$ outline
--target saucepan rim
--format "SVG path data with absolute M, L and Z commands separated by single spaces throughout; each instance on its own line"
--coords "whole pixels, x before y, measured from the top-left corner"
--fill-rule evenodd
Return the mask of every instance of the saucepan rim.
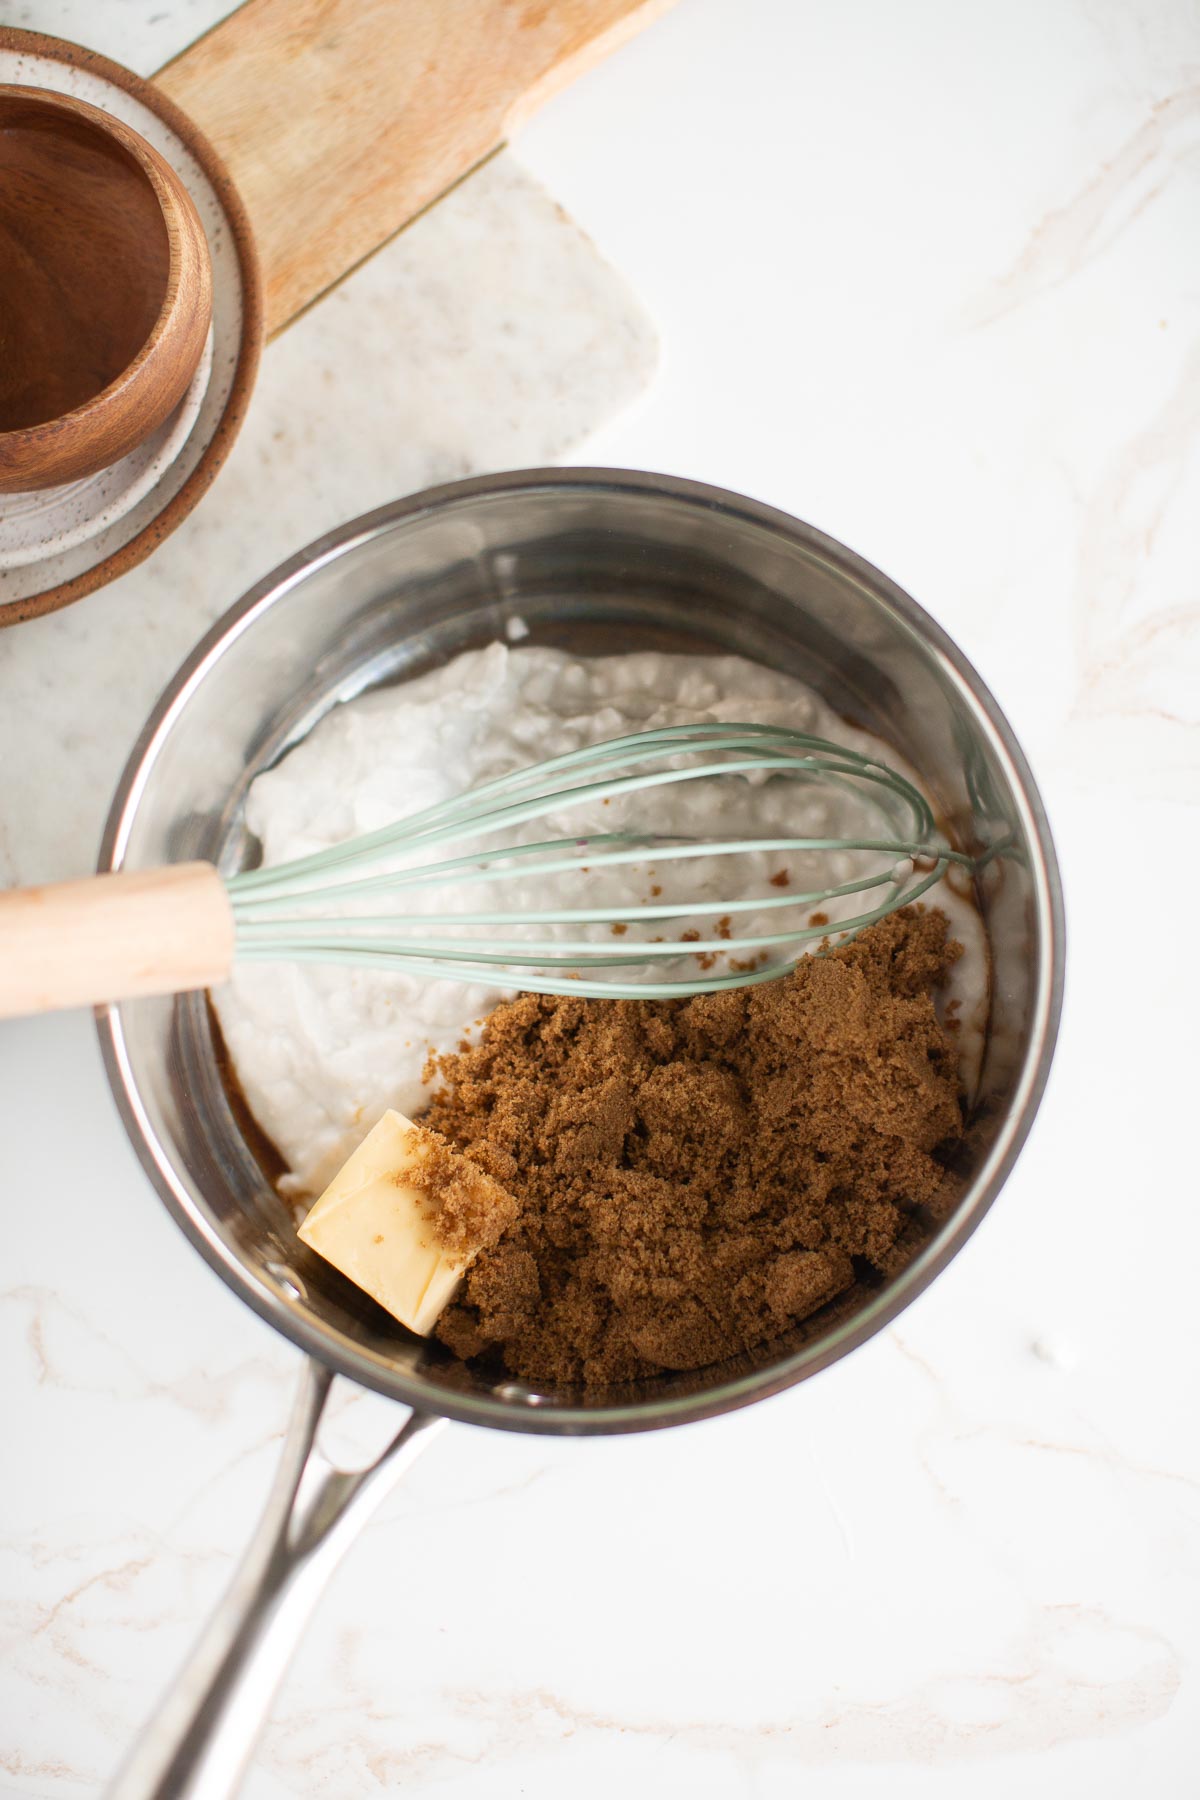
M 1046 1084 L 1057 1038 L 1064 984 L 1065 930 L 1061 882 L 1052 836 L 1038 789 L 1012 729 L 977 671 L 937 623 L 888 577 L 834 539 L 779 510 L 729 491 L 677 476 L 603 468 L 544 468 L 476 477 L 437 486 L 379 508 L 325 534 L 259 581 L 219 619 L 183 663 L 149 716 L 118 784 L 105 828 L 98 863 L 101 871 L 120 868 L 141 795 L 160 747 L 193 691 L 245 628 L 321 566 L 407 520 L 516 492 L 582 494 L 595 490 L 672 500 L 766 528 L 832 564 L 906 624 L 953 682 L 1004 767 L 1030 846 L 1038 966 L 1028 1050 L 994 1143 L 953 1215 L 901 1273 L 824 1336 L 761 1368 L 688 1393 L 608 1405 L 525 1404 L 496 1397 L 434 1390 L 398 1369 L 393 1375 L 333 1337 L 317 1320 L 286 1305 L 252 1278 L 192 1204 L 156 1136 L 138 1091 L 126 1047 L 120 1004 L 96 1009 L 105 1069 L 127 1133 L 156 1191 L 192 1244 L 239 1298 L 299 1348 L 338 1374 L 426 1413 L 437 1413 L 463 1422 L 523 1432 L 582 1435 L 655 1429 L 717 1415 L 779 1392 L 838 1360 L 891 1322 L 955 1256 L 999 1194 L 1028 1135 Z

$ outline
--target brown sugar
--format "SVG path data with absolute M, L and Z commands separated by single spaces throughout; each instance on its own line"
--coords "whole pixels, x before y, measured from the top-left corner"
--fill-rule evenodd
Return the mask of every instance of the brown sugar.
M 536 1385 L 600 1387 L 705 1365 L 770 1342 L 871 1269 L 888 1269 L 915 1208 L 945 1205 L 948 1158 L 962 1131 L 955 1052 L 935 1013 L 933 997 L 958 953 L 942 913 L 909 908 L 866 930 L 851 944 L 802 961 L 779 981 L 673 1001 L 632 1002 L 522 996 L 492 1013 L 479 1045 L 432 1065 L 446 1083 L 422 1118 L 518 1201 L 519 1213 L 474 1263 L 436 1333 L 457 1355 L 482 1359 Z
M 406 1147 L 415 1157 L 396 1177 L 398 1184 L 418 1190 L 431 1223 L 433 1237 L 452 1259 L 465 1260 L 481 1248 L 493 1246 L 520 1213 L 517 1200 L 472 1159 L 458 1152 L 437 1132 L 416 1125 L 407 1135 Z

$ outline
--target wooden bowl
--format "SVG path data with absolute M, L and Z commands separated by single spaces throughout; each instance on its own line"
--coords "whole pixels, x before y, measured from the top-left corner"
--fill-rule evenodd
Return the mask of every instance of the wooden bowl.
M 188 192 L 168 164 L 134 131 L 90 104 L 44 89 L 0 84 L 0 493 L 42 489 L 93 475 L 128 454 L 162 425 L 182 399 L 200 361 L 212 316 L 212 277 L 205 234 Z

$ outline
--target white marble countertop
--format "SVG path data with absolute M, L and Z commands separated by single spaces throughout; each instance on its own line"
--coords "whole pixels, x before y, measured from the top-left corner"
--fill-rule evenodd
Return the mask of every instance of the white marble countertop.
M 1051 808 L 1067 885 L 1071 964 L 1061 1048 L 1038 1126 L 999 1203 L 951 1267 L 891 1330 L 804 1387 L 728 1419 L 663 1434 L 576 1444 L 451 1429 L 391 1498 L 338 1573 L 281 1692 L 246 1790 L 251 1800 L 356 1800 L 393 1791 L 471 1799 L 679 1795 L 695 1800 L 912 1800 L 1193 1795 L 1200 1756 L 1200 1472 L 1194 932 L 1166 933 L 1196 889 L 1200 745 L 1200 257 L 1200 24 L 1190 0 L 1018 0 L 1003 9 L 936 0 L 803 9 L 783 0 L 683 0 L 676 12 L 549 107 L 518 152 L 633 285 L 661 335 L 661 367 L 644 398 L 587 442 L 577 459 L 671 470 L 741 489 L 813 521 L 879 564 L 927 606 L 976 662 L 1024 741 Z M 97 1793 L 228 1577 L 269 1481 L 298 1360 L 205 1269 L 148 1191 L 107 1096 L 91 1020 L 72 1016 L 0 1029 L 3 1192 L 0 1793 L 58 1799 Z M 267 354 L 262 401 L 280 438 L 252 432 L 196 516 L 149 567 L 158 586 L 115 588 L 0 639 L 0 714 L 9 878 L 87 869 L 103 804 L 148 701 L 146 668 L 175 662 L 202 621 L 324 524 L 463 456 L 457 438 L 381 468 L 377 434 L 328 465 L 307 425 L 287 422 L 288 336 Z M 150 70 L 222 9 L 170 0 L 28 0 L 0 17 L 80 37 Z M 335 370 L 367 308 L 385 356 L 391 289 L 364 270 L 364 287 L 314 312 L 315 354 Z M 476 459 L 549 454 L 554 431 L 492 436 Z M 82 696 L 104 692 L 121 727 L 87 736 Z M 255 471 L 272 457 L 272 515 L 254 535 Z M 403 431 L 443 417 L 434 381 Z M 191 583 L 193 612 L 172 613 L 169 586 Z M 471 347 L 444 344 L 447 372 Z

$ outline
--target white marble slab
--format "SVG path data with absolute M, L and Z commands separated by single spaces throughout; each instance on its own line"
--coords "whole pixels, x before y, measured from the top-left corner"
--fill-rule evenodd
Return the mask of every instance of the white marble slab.
M 240 0 L 6 0 L 0 14 L 3 23 L 60 37 L 70 42 L 81 43 L 144 76 L 151 76 L 234 10 Z
M 1063 852 L 1072 943 L 1062 1047 L 1038 1127 L 998 1205 L 953 1266 L 893 1330 L 802 1389 L 730 1419 L 648 1438 L 567 1445 L 454 1429 L 430 1450 L 345 1563 L 300 1652 L 247 1785 L 249 1800 L 355 1800 L 396 1791 L 442 1797 L 664 1795 L 713 1800 L 983 1800 L 1191 1796 L 1200 1759 L 1200 1446 L 1197 1439 L 1195 1012 L 1200 995 L 1184 907 L 1195 889 L 1200 707 L 1196 521 L 1200 516 L 1200 297 L 1195 246 L 1200 184 L 1200 29 L 1188 0 L 1020 0 L 1001 10 L 931 0 L 816 10 L 769 0 L 691 0 L 553 106 L 522 140 L 521 155 L 634 282 L 662 330 L 663 364 L 652 392 L 580 454 L 724 481 L 814 520 L 887 568 L 935 613 L 980 665 L 1034 756 Z M 204 1270 L 149 1193 L 111 1111 L 87 1019 L 7 1027 L 0 1036 L 5 1221 L 0 1401 L 7 1467 L 0 1509 L 0 1792 L 58 1800 L 95 1793 L 223 1582 L 269 1480 L 296 1360 Z M 1 766 L 31 788 L 8 869 L 47 873 L 88 862 L 100 804 L 146 701 L 149 665 L 169 666 L 199 622 L 326 520 L 421 476 L 411 438 L 441 420 L 440 400 L 394 436 L 374 429 L 327 458 L 287 414 L 283 375 L 275 399 L 288 449 L 250 438 L 194 522 L 170 578 L 124 632 L 117 589 L 34 631 L 61 661 L 38 698 L 20 633 L 0 640 Z M 321 354 L 341 368 L 362 313 L 321 314 Z M 127 733 L 89 734 L 79 696 L 96 689 Z
M 654 332 L 622 280 L 510 155 L 501 153 L 481 168 L 268 347 L 247 421 L 211 493 L 153 558 L 81 604 L 0 634 L 0 768 L 16 772 L 0 798 L 0 881 L 37 881 L 92 867 L 108 800 L 146 713 L 191 644 L 253 581 L 326 529 L 401 494 L 481 470 L 544 463 L 565 451 L 646 383 L 655 358 Z

